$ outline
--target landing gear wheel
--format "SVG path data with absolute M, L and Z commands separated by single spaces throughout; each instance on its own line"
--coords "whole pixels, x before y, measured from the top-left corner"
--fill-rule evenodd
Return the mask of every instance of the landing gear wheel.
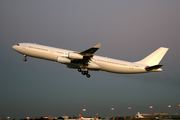
M 83 74 L 81 75 L 85 75 L 85 71 L 80 72 Z
M 26 58 L 23 59 L 26 63 L 27 59 Z
M 78 68 L 78 71 L 81 72 L 82 71 L 81 68 Z
M 86 77 L 89 78 L 90 78 L 90 74 L 86 74 Z
M 26 55 L 24 55 L 24 59 L 22 59 L 26 62 L 27 61 L 26 57 L 28 56 Z
M 78 68 L 78 71 L 82 73 L 82 75 L 86 75 L 87 78 L 90 78 L 90 74 L 88 74 L 89 72 L 87 68 L 83 69 L 82 68 Z
M 86 75 L 87 73 L 88 75 L 88 71 L 84 71 Z

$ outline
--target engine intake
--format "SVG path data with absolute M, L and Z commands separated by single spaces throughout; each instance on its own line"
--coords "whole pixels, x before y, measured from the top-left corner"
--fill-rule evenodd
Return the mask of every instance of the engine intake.
M 83 59 L 83 55 L 81 55 L 77 53 L 69 52 L 68 57 L 72 59 Z

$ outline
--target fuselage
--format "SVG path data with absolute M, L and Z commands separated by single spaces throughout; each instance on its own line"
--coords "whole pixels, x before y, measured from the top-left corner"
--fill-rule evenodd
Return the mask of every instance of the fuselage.
M 145 70 L 146 65 L 139 64 L 137 63 L 124 61 L 110 58 L 94 55 L 87 65 L 78 64 L 72 63 L 64 63 L 62 64 L 66 64 L 68 68 L 84 68 L 90 70 L 99 70 L 116 73 L 132 74 L 135 73 L 144 73 L 149 71 Z M 68 54 L 77 51 L 74 51 L 63 49 L 52 47 L 37 44 L 27 43 L 20 43 L 18 44 L 13 46 L 13 49 L 22 54 L 25 55 L 37 58 L 53 61 L 57 62 L 58 57 L 63 57 L 68 58 Z M 162 69 L 158 68 L 160 69 L 154 70 L 157 71 L 162 71 Z

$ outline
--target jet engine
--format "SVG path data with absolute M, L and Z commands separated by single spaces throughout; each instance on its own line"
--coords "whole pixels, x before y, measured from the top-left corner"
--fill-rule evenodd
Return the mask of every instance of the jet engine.
M 77 53 L 69 52 L 68 57 L 72 59 L 83 59 L 83 55 L 81 55 Z
M 57 62 L 64 63 L 71 63 L 71 60 L 67 58 L 63 57 L 57 57 Z

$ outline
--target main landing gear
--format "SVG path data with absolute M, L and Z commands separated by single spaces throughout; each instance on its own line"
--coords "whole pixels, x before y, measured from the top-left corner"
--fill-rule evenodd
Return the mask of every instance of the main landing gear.
M 79 68 L 78 67 L 78 71 L 82 73 L 82 75 L 86 75 L 87 78 L 90 78 L 90 74 L 88 74 L 88 69 L 81 70 L 83 69 Z
M 23 59 L 26 63 L 27 59 L 27 55 L 24 55 L 24 59 Z

